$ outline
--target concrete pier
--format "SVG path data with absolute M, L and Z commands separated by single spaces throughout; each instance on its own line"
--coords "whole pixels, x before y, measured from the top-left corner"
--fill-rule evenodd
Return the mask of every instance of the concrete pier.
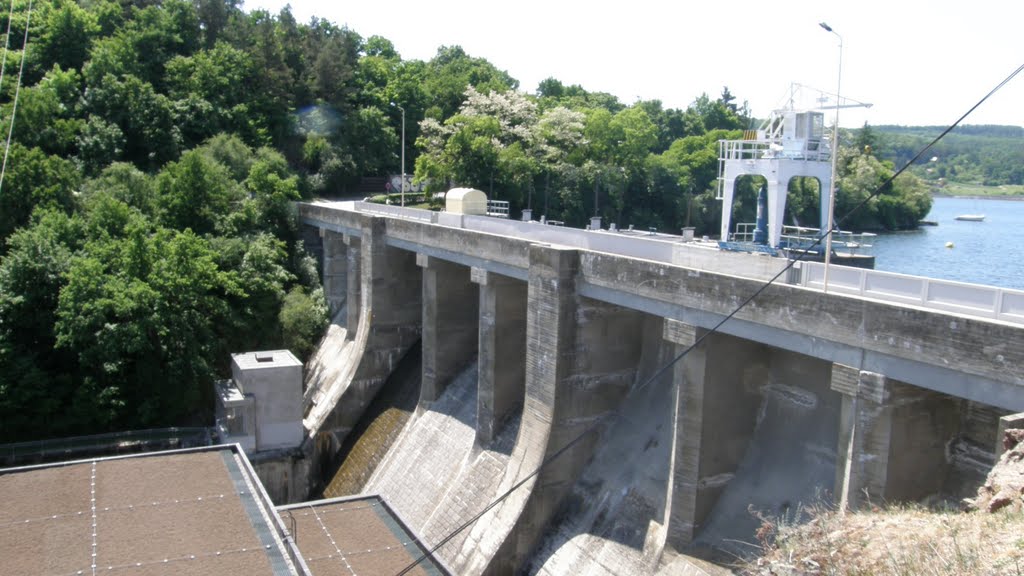
M 330 435 L 330 442 L 320 441 L 318 445 L 336 450 L 400 359 L 420 336 L 422 311 L 421 271 L 417 265 L 415 253 L 388 246 L 385 241 L 385 219 L 364 216 L 360 239 L 348 237 L 349 286 L 348 305 L 349 333 L 359 348 L 358 365 L 331 395 L 337 399 L 330 404 L 328 413 L 318 415 L 314 421 L 307 417 L 307 426 L 317 424 L 316 435 Z M 354 320 L 358 323 L 354 330 L 351 324 Z M 357 245 L 359 258 L 354 258 Z
M 324 293 L 328 306 L 329 314 L 332 318 L 339 311 L 346 300 L 349 288 L 348 283 L 348 273 L 349 267 L 348 248 L 346 244 L 344 235 L 324 230 L 322 254 L 323 262 L 323 283 Z M 356 277 L 359 269 L 355 269 Z
M 690 543 L 728 483 L 734 476 L 745 453 L 757 422 L 758 409 L 761 404 L 759 385 L 768 379 L 768 349 L 762 345 L 720 334 L 712 334 L 674 366 L 677 389 L 672 496 L 668 530 L 669 543 L 680 549 Z M 666 340 L 676 345 L 676 355 L 690 346 L 707 331 L 673 320 L 665 320 L 664 336 Z
M 511 530 L 484 573 L 501 574 L 517 571 L 526 561 L 544 532 L 544 528 L 558 509 L 593 453 L 605 417 L 618 406 L 633 384 L 641 357 L 643 313 L 581 297 L 576 290 L 578 251 L 563 248 L 535 245 L 530 248 L 530 274 L 528 292 L 526 392 L 521 431 L 512 460 L 519 460 L 524 464 L 512 472 L 521 479 L 547 458 L 551 458 L 584 432 L 591 430 L 556 460 L 551 461 L 536 477 Z
M 359 237 L 344 235 L 344 243 L 346 248 L 344 252 L 347 265 L 346 278 L 346 300 L 347 304 L 345 325 L 349 339 L 353 339 L 357 333 L 362 305 L 361 295 L 363 282 L 361 273 L 362 251 Z
M 471 275 L 472 281 L 479 285 L 479 322 L 478 327 L 479 357 L 479 383 L 477 415 L 477 441 L 482 446 L 486 446 L 496 438 L 505 422 L 514 414 L 522 411 L 525 391 L 527 314 L 527 283 L 478 268 L 472 268 Z
M 868 502 L 877 503 L 915 500 L 940 491 L 947 471 L 946 446 L 960 426 L 959 403 L 953 398 L 899 382 L 878 374 L 837 364 L 832 369 L 831 387 L 843 395 L 837 452 L 836 499 L 840 506 L 855 509 Z
M 438 399 L 446 386 L 477 354 L 478 337 L 479 299 L 477 286 L 470 281 L 470 268 L 423 254 L 416 254 L 416 263 L 422 270 L 422 345 L 423 355 L 420 403 L 425 405 Z

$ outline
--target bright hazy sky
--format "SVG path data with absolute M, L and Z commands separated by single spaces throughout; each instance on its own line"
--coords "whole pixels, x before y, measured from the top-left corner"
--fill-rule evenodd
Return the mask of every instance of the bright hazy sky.
M 520 89 L 533 94 L 542 79 L 549 77 L 593 91 L 610 92 L 628 105 L 639 99 L 660 99 L 666 107 L 684 108 L 704 91 L 715 98 L 726 85 L 739 101 L 747 100 L 754 115 L 762 118 L 785 103 L 790 84 L 795 82 L 829 92 L 837 90 L 838 39 L 817 25 L 824 20 L 843 38 L 842 96 L 873 104 L 872 109 L 852 108 L 840 110 L 840 125 L 855 128 L 863 124 L 942 125 L 952 123 L 1024 62 L 1024 0 L 940 0 L 696 1 L 633 0 L 628 2 L 511 0 L 499 3 L 482 0 L 360 0 L 343 2 L 291 0 L 293 15 L 302 23 L 316 16 L 347 26 L 365 38 L 378 34 L 392 41 L 403 59 L 429 60 L 441 45 L 461 45 L 469 55 L 484 58 L 520 81 Z M 1024 126 L 1024 71 L 965 120 L 969 124 L 1004 124 Z M 276 13 L 287 0 L 246 0 L 242 9 L 264 8 Z

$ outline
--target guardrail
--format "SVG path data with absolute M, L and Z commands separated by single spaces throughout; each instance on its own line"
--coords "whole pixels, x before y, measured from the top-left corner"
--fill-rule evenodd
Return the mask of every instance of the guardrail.
M 799 138 L 801 139 L 766 138 L 751 140 L 719 140 L 719 158 L 723 160 L 750 160 L 784 158 L 825 162 L 831 160 L 831 152 L 826 142 L 820 139 Z
M 988 318 L 1024 325 L 1024 291 L 880 271 L 832 265 L 829 270 L 828 291 L 854 295 L 886 301 L 903 303 L 938 310 Z M 824 289 L 824 263 L 802 262 L 801 282 L 802 286 Z
M 351 205 L 350 209 L 354 209 L 361 212 L 377 214 L 427 222 L 436 222 L 437 216 L 437 212 L 415 208 L 409 208 L 398 206 L 379 204 L 361 201 L 345 202 L 343 204 Z
M 487 215 L 492 217 L 503 218 L 507 219 L 509 217 L 510 203 L 509 201 L 489 200 L 487 204 Z
M 806 249 L 816 244 L 820 250 L 824 252 L 825 242 L 819 241 L 820 229 L 816 228 L 784 225 L 780 237 L 780 247 Z M 838 230 L 833 233 L 832 245 L 834 250 L 845 250 L 851 253 L 868 252 L 873 247 L 871 243 L 877 234 L 869 232 L 855 232 Z M 730 240 L 736 242 L 753 242 L 756 228 L 756 223 L 736 223 L 736 230 L 731 236 Z
M 0 461 L 5 466 L 12 466 L 30 463 L 40 463 L 98 455 L 111 455 L 140 452 L 162 449 L 208 446 L 213 444 L 213 434 L 210 428 L 199 427 L 169 428 L 130 431 L 4 444 L 0 445 Z
M 987 318 L 1024 325 L 1024 291 L 849 267 L 831 264 L 829 276 L 829 291 L 973 316 Z M 632 235 L 625 231 L 594 231 L 487 217 L 433 212 L 417 209 L 355 202 L 346 207 L 354 210 L 428 222 L 482 232 L 520 238 L 672 264 L 679 263 L 674 250 L 684 245 L 679 237 L 660 234 Z M 806 261 L 800 263 L 800 272 L 792 277 L 791 282 L 805 287 L 824 289 L 824 264 Z M 753 265 L 745 272 L 739 268 L 741 262 L 728 262 L 724 251 L 712 259 L 722 265 L 704 264 L 699 267 L 730 274 L 759 278 L 773 276 L 773 270 L 755 274 Z

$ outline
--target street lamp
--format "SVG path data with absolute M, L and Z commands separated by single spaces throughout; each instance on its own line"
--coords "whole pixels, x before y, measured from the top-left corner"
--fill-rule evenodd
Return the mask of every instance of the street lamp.
M 402 121 L 401 128 L 401 151 L 400 155 L 401 159 L 401 206 L 404 207 L 405 201 L 405 187 L 406 183 L 405 170 L 405 111 L 403 107 L 392 101 L 391 105 L 397 108 L 401 111 L 401 117 Z
M 840 101 L 843 42 L 843 38 L 824 21 L 818 24 L 826 31 L 835 35 L 839 40 L 839 57 L 834 126 L 831 165 L 830 199 L 827 219 L 826 246 L 825 258 L 824 262 L 825 266 L 823 280 L 824 291 L 827 293 L 829 270 L 832 248 L 832 235 L 834 228 L 834 210 L 837 187 L 837 162 L 839 147 L 839 113 Z

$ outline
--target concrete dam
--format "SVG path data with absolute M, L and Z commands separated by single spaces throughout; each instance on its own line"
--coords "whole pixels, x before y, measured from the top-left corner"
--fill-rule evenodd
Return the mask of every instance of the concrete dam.
M 709 331 L 787 264 L 781 259 L 716 251 L 666 235 L 566 229 L 534 223 L 348 202 L 298 205 L 308 248 L 320 256 L 333 323 L 306 371 L 303 416 L 305 463 L 288 472 L 274 499 L 302 500 L 312 492 L 380 494 L 430 547 L 441 542 L 515 486 L 519 487 L 439 548 L 436 555 L 456 574 L 697 574 L 701 568 L 676 554 L 743 554 L 760 522 L 754 513 L 799 515 L 800 506 L 824 502 L 856 508 L 864 503 L 963 497 L 974 490 L 993 461 L 998 430 L 1024 409 L 1024 292 L 960 292 L 940 282 L 833 267 L 828 292 L 822 289 L 820 268 L 809 263 L 793 268 L 713 333 Z M 700 344 L 665 371 L 666 364 L 701 338 Z

